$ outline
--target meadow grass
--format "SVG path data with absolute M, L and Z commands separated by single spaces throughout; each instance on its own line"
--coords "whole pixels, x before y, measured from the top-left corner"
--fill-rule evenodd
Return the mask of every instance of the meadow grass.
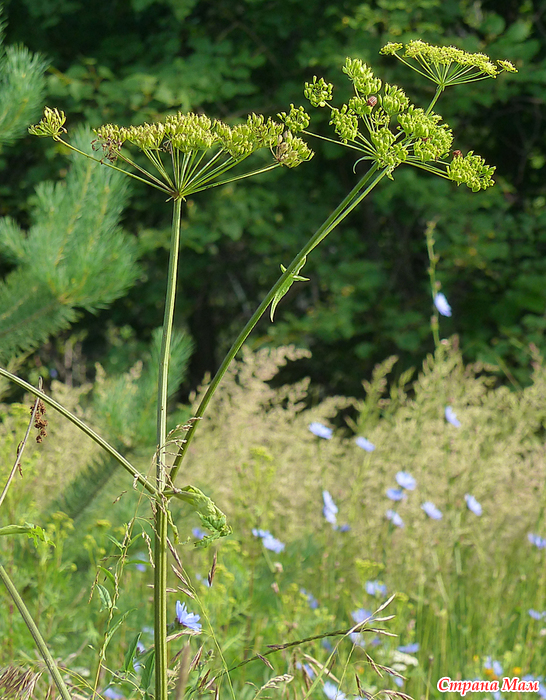
M 243 359 L 232 366 L 193 442 L 181 476 L 206 489 L 229 515 L 235 533 L 215 547 L 219 559 L 210 588 L 207 581 L 214 555 L 193 546 L 200 536 L 198 520 L 181 506 L 172 509 L 179 532 L 194 535 L 177 548 L 181 559 L 170 579 L 169 610 L 177 637 L 170 645 L 173 670 L 186 666 L 189 698 L 203 695 L 209 680 L 244 661 L 250 661 L 217 679 L 221 698 L 250 699 L 273 677 L 281 677 L 259 697 L 315 698 L 388 689 L 419 697 L 441 697 L 435 686 L 439 677 L 492 679 L 497 674 L 541 677 L 545 655 L 546 623 L 535 617 L 546 609 L 545 542 L 527 535 L 544 536 L 544 441 L 546 369 L 535 352 L 533 384 L 516 392 L 498 384 L 494 375 L 484 366 L 465 366 L 455 340 L 442 343 L 413 379 L 390 380 L 394 357 L 377 367 L 359 398 L 333 397 L 308 408 L 309 381 L 274 389 L 271 382 L 283 364 L 307 354 L 292 347 L 243 353 Z M 86 678 L 92 677 L 101 640 L 107 617 L 98 587 L 91 603 L 86 603 L 94 578 L 112 597 L 118 594 L 106 577 L 95 578 L 97 564 L 119 576 L 118 615 L 129 614 L 109 644 L 101 686 L 110 697 L 141 698 L 130 678 L 146 672 L 146 651 L 125 663 L 125 676 L 118 673 L 137 633 L 143 650 L 152 645 L 150 540 L 153 531 L 136 491 L 128 490 L 121 469 L 74 520 L 58 511 L 50 514 L 48 532 L 57 547 L 3 538 L 13 560 L 12 573 L 56 655 Z M 57 448 L 69 427 L 55 424 L 47 441 L 27 457 L 23 477 L 7 497 L 11 521 L 23 523 L 45 512 L 75 466 L 59 475 Z M 36 660 L 30 637 L 2 590 L 0 664 Z M 365 631 L 320 639 L 276 650 L 270 647 L 353 627 L 393 594 L 397 596 L 380 615 L 396 614 L 394 619 L 366 625 L 385 629 L 398 638 Z M 2 413 L 2 450 L 11 455 L 26 418 L 21 407 L 14 404 Z M 201 632 L 174 624 L 177 599 L 200 618 Z M 374 669 L 367 657 L 402 674 L 407 681 Z M 421 506 L 429 501 L 443 514 L 440 520 L 428 516 Z M 331 437 L 320 437 L 308 428 L 315 423 L 331 429 Z M 481 516 L 468 507 L 466 496 L 472 495 L 481 507 Z M 79 458 L 93 459 L 93 451 L 79 442 Z

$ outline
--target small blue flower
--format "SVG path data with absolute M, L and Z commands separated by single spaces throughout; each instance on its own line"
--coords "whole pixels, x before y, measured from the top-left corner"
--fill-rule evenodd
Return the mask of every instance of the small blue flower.
M 187 608 L 185 603 L 180 604 L 180 601 L 176 601 L 176 615 L 178 623 L 183 626 L 196 631 L 201 631 L 202 625 L 199 623 L 200 615 L 188 612 Z
M 323 689 L 324 693 L 329 700 L 346 700 L 346 695 L 341 691 L 338 688 L 335 684 L 327 680 L 324 684 Z
M 492 668 L 494 672 L 497 677 L 502 677 L 503 673 L 503 669 L 502 666 L 499 661 L 493 661 Z
M 135 569 L 141 572 L 145 572 L 147 568 L 146 564 L 149 562 L 147 555 L 142 552 L 138 552 L 140 553 L 135 554 L 135 559 L 139 560 L 146 563 L 135 563 Z
M 318 422 L 312 422 L 309 426 L 309 430 L 315 435 L 321 438 L 326 439 L 331 439 L 333 434 L 333 430 L 322 424 Z
M 360 624 L 367 620 L 371 620 L 374 614 L 370 611 L 362 608 L 356 610 L 351 613 L 351 615 L 355 623 Z
M 403 520 L 399 514 L 395 511 L 391 509 L 387 510 L 386 515 L 387 519 L 391 521 L 394 525 L 400 528 L 404 528 L 404 524 Z
M 468 509 L 473 513 L 478 516 L 482 516 L 482 508 L 481 504 L 477 501 L 475 497 L 469 494 L 465 494 L 465 498 Z
M 445 419 L 452 425 L 458 428 L 462 426 L 456 415 L 452 407 L 450 406 L 446 406 L 445 411 Z
M 356 437 L 355 440 L 356 444 L 364 450 L 368 452 L 373 452 L 376 448 L 376 446 L 371 442 L 365 438 L 363 437 Z
M 349 524 L 344 524 L 338 527 L 337 528 L 338 531 L 343 533 L 351 530 L 351 528 Z
M 425 512 L 431 519 L 439 520 L 443 517 L 441 512 L 432 502 L 428 501 L 423 503 L 421 507 Z
M 317 609 L 319 606 L 318 600 L 310 593 L 305 590 L 306 589 L 301 588 L 300 593 L 306 597 L 308 601 L 309 607 L 312 609 Z
M 108 688 L 102 692 L 102 695 L 110 700 L 123 700 L 125 696 L 119 693 L 111 687 Z
M 546 618 L 546 612 L 539 612 L 533 609 L 528 609 L 528 613 L 532 618 L 536 620 L 540 620 Z
M 333 646 L 329 640 L 325 638 L 325 639 L 322 640 L 321 644 L 324 649 L 329 652 L 332 652 L 333 650 Z
M 530 533 L 529 532 L 528 537 L 529 542 L 535 546 L 540 549 L 546 548 L 546 539 L 542 538 L 536 534 Z
M 434 304 L 436 308 L 440 314 L 447 317 L 451 317 L 452 311 L 450 306 L 444 294 L 439 291 L 434 298 Z
M 206 532 L 200 528 L 195 526 L 192 530 L 192 532 L 193 536 L 198 540 L 202 539 L 206 536 Z
M 333 500 L 330 494 L 327 490 L 323 490 L 323 502 L 324 500 L 323 514 L 326 520 L 333 526 L 337 524 L 336 516 L 338 509 Z
M 544 700 L 546 699 L 546 687 L 543 683 L 539 683 L 539 688 L 538 693 L 540 697 Z
M 208 578 L 203 576 L 199 573 L 195 574 L 196 579 L 206 587 L 210 589 L 211 585 L 208 580 Z
M 265 548 L 276 553 L 279 553 L 283 551 L 285 547 L 285 544 L 273 537 L 269 531 L 253 528 L 252 533 L 254 536 L 262 539 L 262 543 Z
M 403 687 L 403 683 L 404 683 L 403 679 L 396 676 L 394 676 L 393 679 L 394 683 L 400 688 Z
M 419 643 L 413 643 L 408 645 L 400 646 L 397 648 L 400 652 L 409 654 L 413 654 L 418 652 L 420 647 Z
M 362 634 L 358 632 L 353 632 L 349 634 L 349 638 L 350 638 L 352 643 L 356 646 L 359 646 L 363 648 L 365 647 L 365 642 L 364 638 Z
M 365 585 L 365 589 L 368 594 L 372 596 L 379 596 L 386 595 L 387 591 L 386 585 L 382 584 L 377 581 L 368 581 Z
M 399 485 L 403 488 L 407 490 L 414 490 L 416 486 L 416 480 L 407 472 L 401 471 L 396 474 L 396 480 Z
M 390 488 L 386 490 L 386 494 L 388 498 L 394 501 L 400 501 L 404 499 L 405 498 L 405 494 L 403 490 L 401 489 Z

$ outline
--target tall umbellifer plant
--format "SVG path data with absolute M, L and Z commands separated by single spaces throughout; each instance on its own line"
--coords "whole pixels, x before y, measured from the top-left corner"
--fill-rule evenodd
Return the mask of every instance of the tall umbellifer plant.
M 452 150 L 453 132 L 432 109 L 445 88 L 497 76 L 502 71 L 516 71 L 508 61 L 491 62 L 484 54 L 470 54 L 451 47 L 434 47 L 417 40 L 406 44 L 387 44 L 381 53 L 392 55 L 437 84 L 435 95 L 426 109 L 414 106 L 399 86 L 384 84 L 361 59 L 347 59 L 343 70 L 354 85 L 354 96 L 341 107 L 331 106 L 333 86 L 316 77 L 305 86 L 305 95 L 314 107 L 329 108 L 337 142 L 358 153 L 358 161 L 369 161 L 369 167 L 356 185 L 288 265 L 278 279 L 236 339 L 204 395 L 193 419 L 183 429 L 177 453 L 170 466 L 167 459 L 167 376 L 175 299 L 180 225 L 184 199 L 191 194 L 279 166 L 294 167 L 313 155 L 307 145 L 295 134 L 308 133 L 310 118 L 301 106 L 279 115 L 282 124 L 252 114 L 245 123 L 232 127 L 202 115 L 183 114 L 167 117 L 163 122 L 128 128 L 108 124 L 97 129 L 94 147 L 102 163 L 163 191 L 173 203 L 172 233 L 158 386 L 156 474 L 153 482 L 78 419 L 41 392 L 2 368 L 0 372 L 56 408 L 110 452 L 150 496 L 155 522 L 155 648 L 156 700 L 167 700 L 167 529 L 173 524 L 169 512 L 169 501 L 174 498 L 192 505 L 211 534 L 201 542 L 205 544 L 231 532 L 224 515 L 198 488 L 176 486 L 175 480 L 196 428 L 227 368 L 262 315 L 270 308 L 271 321 L 278 303 L 294 282 L 306 280 L 299 274 L 312 250 L 359 204 L 384 177 L 391 178 L 399 164 L 410 164 L 478 191 L 492 185 L 493 170 L 479 155 Z M 41 122 L 29 130 L 37 136 L 49 136 L 87 157 L 91 157 L 65 141 L 65 115 L 54 109 L 47 109 Z M 270 149 L 274 163 L 253 171 L 226 177 L 228 171 L 260 148 Z M 153 165 L 152 173 L 130 156 L 127 146 L 137 147 Z

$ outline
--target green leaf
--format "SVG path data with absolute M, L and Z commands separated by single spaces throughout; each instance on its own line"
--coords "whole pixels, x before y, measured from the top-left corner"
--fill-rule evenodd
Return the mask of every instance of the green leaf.
M 136 653 L 137 646 L 140 639 L 141 633 L 139 632 L 133 639 L 127 650 L 125 655 L 124 660 L 122 671 L 125 673 L 131 672 L 134 670 L 133 665 L 133 661 L 135 657 Z
M 43 529 L 39 526 L 35 526 L 29 523 L 25 523 L 24 525 L 10 525 L 0 528 L 0 536 L 4 536 L 25 534 L 37 544 L 38 539 L 39 540 L 55 547 L 55 544 Z
M 116 585 L 116 581 L 114 576 L 111 571 L 99 565 L 98 569 L 103 572 L 105 576 L 109 579 L 115 589 Z
M 120 618 L 108 632 L 105 637 L 104 643 L 101 651 L 101 655 L 105 656 L 104 655 L 109 644 L 113 636 L 117 630 L 119 628 L 126 618 L 132 611 L 128 609 Z
M 306 257 L 305 255 L 301 262 L 291 275 L 285 280 L 275 295 L 271 305 L 270 315 L 271 321 L 273 321 L 275 310 L 279 302 L 282 298 L 289 290 L 295 281 L 308 281 L 309 279 L 298 274 L 305 264 L 306 262 Z M 284 274 L 287 269 L 281 264 L 281 269 Z
M 101 602 L 101 611 L 106 610 L 110 610 L 112 607 L 112 601 L 109 592 L 106 587 L 100 584 L 95 584 L 98 591 Z
M 175 489 L 173 496 L 191 505 L 199 517 L 203 526 L 212 533 L 199 541 L 195 542 L 195 546 L 203 548 L 208 546 L 214 541 L 220 538 L 231 534 L 232 529 L 227 523 L 227 519 L 224 513 L 215 505 L 213 501 L 197 488 L 189 485 L 182 489 Z

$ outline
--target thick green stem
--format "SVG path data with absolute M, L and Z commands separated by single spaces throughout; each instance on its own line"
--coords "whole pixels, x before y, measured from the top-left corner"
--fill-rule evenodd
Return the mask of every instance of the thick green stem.
M 40 653 L 63 700 L 71 700 L 70 694 L 64 682 L 60 672 L 41 634 L 13 583 L 9 577 L 3 566 L 0 565 L 0 578 L 6 587 L 27 627 L 29 630 Z
M 166 456 L 168 383 L 168 375 L 177 281 L 182 199 L 178 198 L 174 202 L 171 242 L 160 361 L 158 385 L 156 487 L 161 494 L 166 490 L 167 478 Z M 168 700 L 167 683 L 167 671 L 168 663 L 167 640 L 167 523 L 166 502 L 158 502 L 156 506 L 155 518 L 154 585 L 154 608 L 155 622 L 154 626 L 155 648 L 155 700 Z
M 268 293 L 234 342 L 213 379 L 200 403 L 195 415 L 196 419 L 202 417 L 213 395 L 232 361 L 253 329 L 272 302 L 280 288 L 301 265 L 302 261 L 363 199 L 388 172 L 387 168 L 378 171 L 378 166 L 374 165 L 365 175 L 309 240 L 296 256 Z M 171 482 L 174 483 L 178 470 L 190 444 L 199 421 L 194 421 L 186 434 L 184 446 L 180 448 L 174 461 L 171 473 Z

